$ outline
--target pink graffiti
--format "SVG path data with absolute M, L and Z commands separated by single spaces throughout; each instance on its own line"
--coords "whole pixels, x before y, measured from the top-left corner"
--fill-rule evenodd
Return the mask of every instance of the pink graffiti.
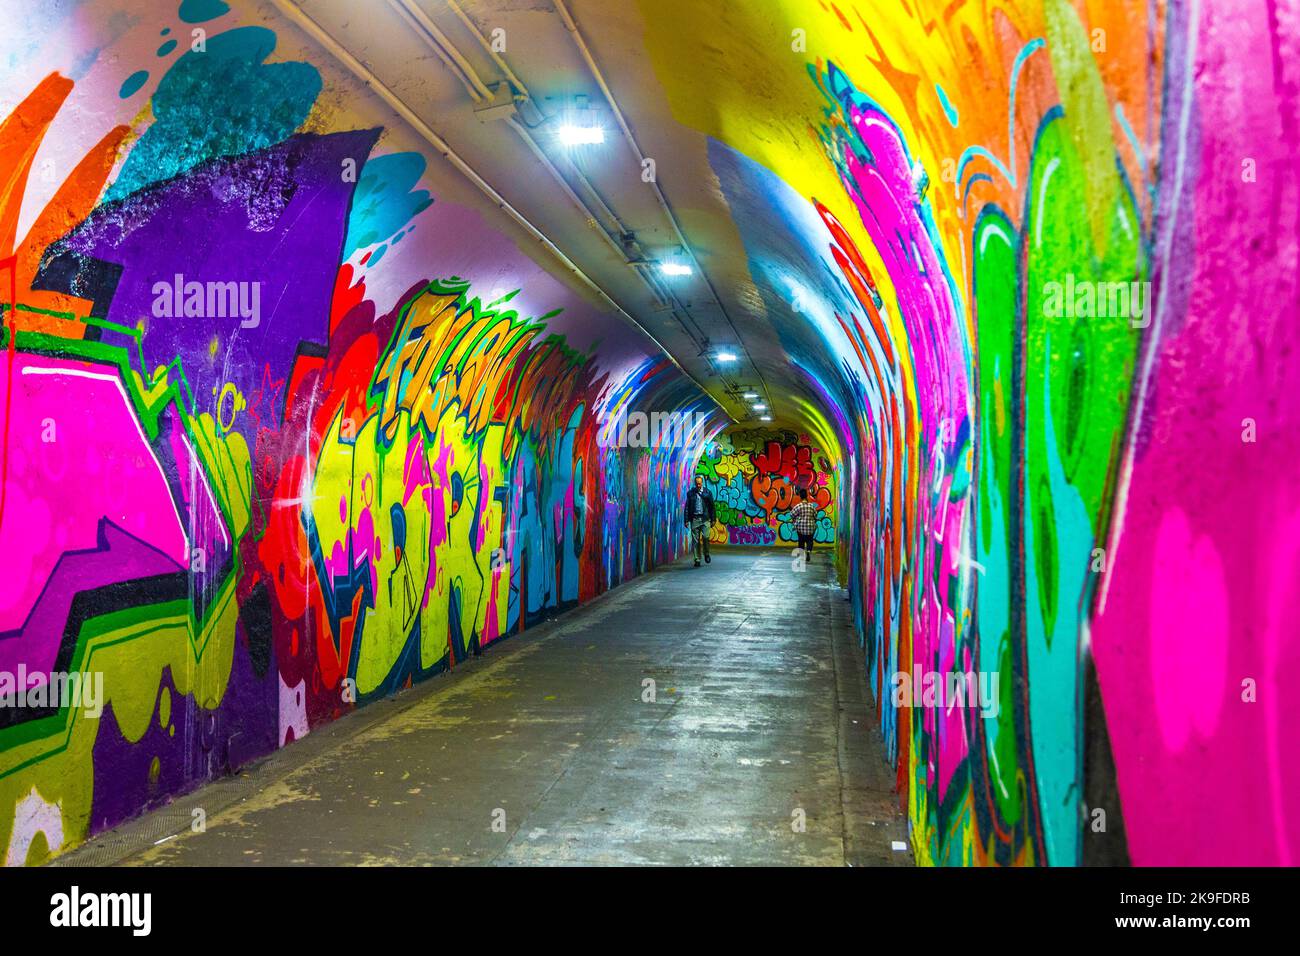
M 115 368 L 86 362 L 19 355 L 13 363 L 0 363 L 0 393 L 11 388 L 7 503 L 0 529 L 0 553 L 26 556 L 28 571 L 0 587 L 0 632 L 27 630 L 28 640 L 0 641 L 0 669 L 14 670 L 21 659 L 33 670 L 49 669 L 56 651 L 73 593 L 72 587 L 42 589 L 56 573 L 81 590 L 143 575 L 179 571 L 189 567 L 189 542 L 160 464 L 138 423 Z M 93 418 L 64 409 L 96 408 Z M 12 368 L 13 382 L 4 381 Z
M 1230 1 L 1201 5 L 1197 31 L 1195 128 L 1186 135 L 1199 146 L 1181 169 L 1186 193 L 1170 192 L 1169 219 L 1188 222 L 1196 255 L 1167 261 L 1150 333 L 1155 337 L 1149 368 L 1139 371 L 1134 417 L 1142 423 L 1128 472 L 1121 480 L 1107 576 L 1090 637 L 1114 752 L 1132 862 L 1138 865 L 1294 865 L 1300 861 L 1300 777 L 1288 680 L 1300 660 L 1300 531 L 1295 464 L 1300 458 L 1300 332 L 1294 231 L 1277 225 L 1300 221 L 1300 197 L 1291 179 L 1248 184 L 1221 172 L 1241 165 L 1241 144 L 1249 138 L 1258 169 L 1286 169 L 1293 159 L 1285 137 L 1252 137 L 1249 131 L 1282 128 L 1297 111 L 1296 87 L 1277 85 L 1272 71 L 1241 69 L 1240 54 L 1271 34 L 1270 7 Z M 1253 441 L 1243 435 L 1245 419 L 1258 423 Z

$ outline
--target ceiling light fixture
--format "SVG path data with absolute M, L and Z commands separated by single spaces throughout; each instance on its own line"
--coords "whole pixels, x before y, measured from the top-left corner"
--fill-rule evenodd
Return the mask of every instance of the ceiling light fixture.
M 567 124 L 559 128 L 559 139 L 565 146 L 589 145 L 600 144 L 604 142 L 604 129 L 598 125 L 583 126 Z

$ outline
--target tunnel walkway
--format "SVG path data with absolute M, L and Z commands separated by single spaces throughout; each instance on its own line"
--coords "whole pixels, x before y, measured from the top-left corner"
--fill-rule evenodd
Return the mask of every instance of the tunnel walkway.
M 261 762 L 111 832 L 56 861 L 59 865 L 638 864 L 902 865 L 910 862 L 905 825 L 865 690 L 862 661 L 828 553 L 817 554 L 804 573 L 795 573 L 783 548 L 716 551 L 712 564 L 695 570 L 687 558 L 631 582 L 556 620 L 490 649 L 476 662 L 329 725 Z M 207 822 L 203 833 L 191 829 L 198 808 Z M 654 681 L 654 701 L 644 701 L 647 677 Z

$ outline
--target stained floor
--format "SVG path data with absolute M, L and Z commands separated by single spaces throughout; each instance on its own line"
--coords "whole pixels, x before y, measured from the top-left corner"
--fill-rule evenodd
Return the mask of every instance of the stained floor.
M 861 655 L 851 634 L 848 605 L 823 552 L 797 573 L 787 550 L 723 549 L 699 570 L 684 559 L 614 590 L 588 605 L 499 645 L 455 671 L 335 722 L 255 765 L 89 842 L 57 864 L 198 865 L 555 864 L 910 865 L 905 824 L 865 691 Z

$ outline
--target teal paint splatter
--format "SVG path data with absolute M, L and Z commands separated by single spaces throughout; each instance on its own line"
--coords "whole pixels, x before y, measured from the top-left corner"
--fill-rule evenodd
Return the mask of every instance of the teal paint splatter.
M 126 99 L 133 95 L 142 87 L 149 77 L 149 72 L 145 70 L 140 70 L 128 77 L 119 89 L 119 98 Z
M 210 36 L 204 53 L 188 51 L 175 61 L 160 81 L 151 101 L 156 119 L 130 153 L 119 177 L 106 194 L 106 200 L 120 199 L 150 184 L 170 178 L 214 157 L 241 154 L 273 145 L 287 138 L 304 121 L 321 89 L 321 77 L 312 65 L 298 62 L 263 64 L 276 47 L 276 35 L 266 28 L 249 26 Z
M 950 100 L 943 88 L 937 84 L 935 88 L 942 108 L 949 122 L 954 128 L 958 127 L 959 119 L 959 115 L 957 110 Z
M 378 157 L 367 162 L 362 169 L 353 200 L 344 252 L 345 260 L 357 251 L 400 235 L 413 218 L 434 202 L 427 190 L 413 190 L 424 172 L 426 164 L 423 155 L 413 152 L 404 152 Z M 387 250 L 387 244 L 374 252 L 368 264 L 376 264 Z
M 177 42 L 175 39 L 171 39 L 160 46 L 157 51 L 157 56 L 162 57 L 167 55 L 173 51 L 177 46 Z
M 166 37 L 171 31 L 171 27 L 165 27 L 160 31 L 160 35 Z
M 183 0 L 179 9 L 179 18 L 186 23 L 201 23 L 223 15 L 230 11 L 228 4 L 219 0 Z

